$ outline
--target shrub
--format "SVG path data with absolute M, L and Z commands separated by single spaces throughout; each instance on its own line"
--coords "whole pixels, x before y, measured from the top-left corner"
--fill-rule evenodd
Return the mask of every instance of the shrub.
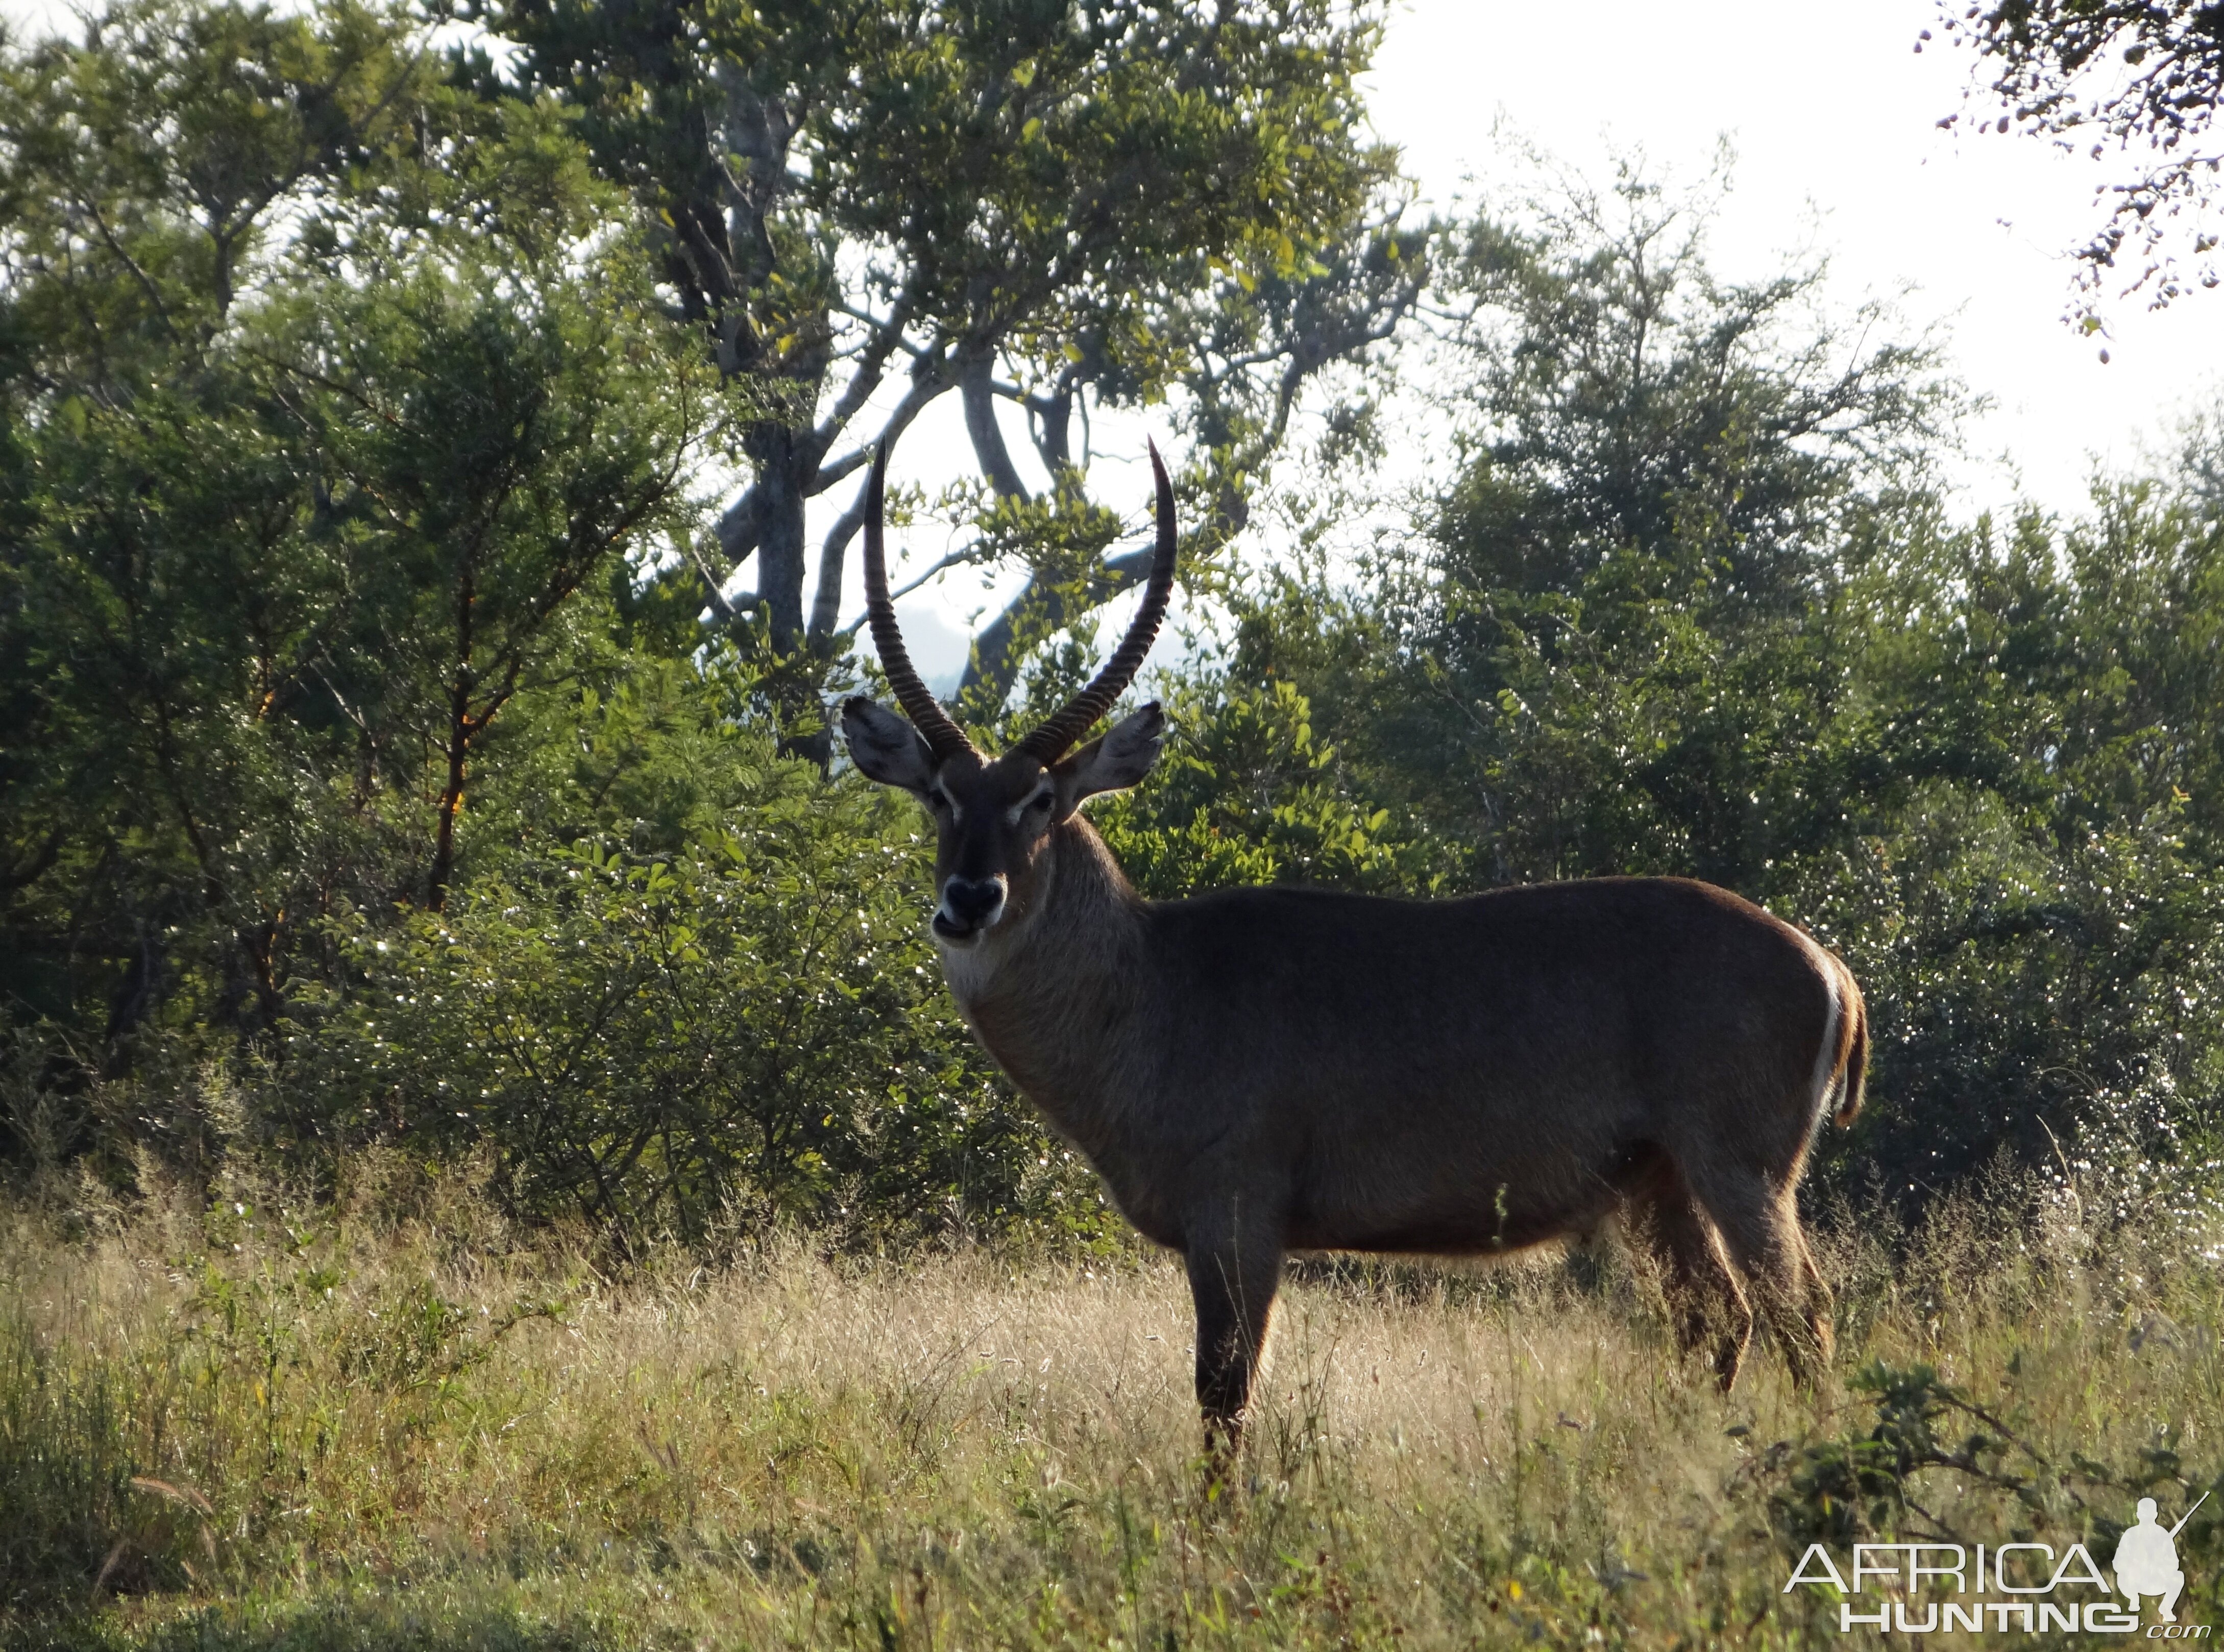
M 553 841 L 528 821 L 521 846 L 495 849 L 443 911 L 349 912 L 332 925 L 336 982 L 306 991 L 277 1083 L 290 1144 L 298 1148 L 388 1139 L 432 1159 L 486 1158 L 501 1198 L 521 1215 L 584 1218 L 629 1246 L 666 1233 L 697 1244 L 732 1223 L 794 1216 L 871 1233 L 992 1223 L 1065 1205 L 1071 1188 L 1027 1107 L 998 1083 L 946 999 L 923 924 L 924 847 L 902 807 L 853 779 L 823 783 L 812 768 L 775 758 L 770 736 L 700 716 L 659 733 L 642 731 L 638 704 L 589 696 L 578 710 L 587 727 L 625 721 L 635 772 L 616 795 L 641 811 L 629 823 L 610 810 L 576 842 Z M 674 803 L 658 771 L 684 775 L 692 802 Z M 570 803 L 556 787 L 535 808 L 561 817 Z M 590 773 L 586 793 L 611 797 L 610 777 Z

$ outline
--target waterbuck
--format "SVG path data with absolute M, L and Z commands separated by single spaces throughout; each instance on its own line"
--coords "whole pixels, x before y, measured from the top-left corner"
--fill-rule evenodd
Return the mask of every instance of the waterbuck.
M 1725 890 L 1681 878 L 1615 878 L 1514 887 L 1452 900 L 1399 900 L 1290 887 L 1248 887 L 1161 903 L 1140 899 L 1079 809 L 1091 795 L 1134 785 L 1159 756 L 1166 721 L 1152 703 L 1073 751 L 1137 672 L 1166 612 L 1177 562 L 1174 497 L 1156 451 L 1156 558 L 1132 627 L 1098 675 L 1070 703 L 999 757 L 981 752 L 936 701 L 908 660 L 888 594 L 882 527 L 885 455 L 869 480 L 864 558 L 871 634 L 906 721 L 862 697 L 843 708 L 849 751 L 861 772 L 921 799 L 938 830 L 932 931 L 956 1003 L 1001 1069 L 1099 1172 L 1118 1208 L 1150 1239 L 1184 1252 L 1197 1312 L 1196 1385 L 1210 1440 L 1232 1445 L 1250 1397 L 1286 1254 L 1292 1250 L 1469 1254 L 1513 1252 L 1619 1219 L 1626 1235 L 1657 1258 L 1684 1347 L 1706 1351 L 1724 1388 L 1734 1380 L 1758 1309 L 1803 1384 L 1818 1376 L 1831 1349 L 1830 1303 L 1796 1214 L 1795 1184 L 1823 1116 L 1848 1124 L 1861 1104 L 1868 1039 L 1862 996 L 1844 964 L 1800 930 Z

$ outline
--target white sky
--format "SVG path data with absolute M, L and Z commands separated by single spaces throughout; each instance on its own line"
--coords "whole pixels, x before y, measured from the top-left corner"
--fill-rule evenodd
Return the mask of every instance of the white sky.
M 2101 224 L 2092 191 L 2125 171 L 2120 159 L 2095 162 L 2013 133 L 1960 136 L 1935 123 L 1960 109 L 1974 59 L 1938 41 L 1916 54 L 1918 34 L 1938 21 L 1933 0 L 1862 0 L 1850 5 L 1787 5 L 1780 0 L 1688 0 L 1674 5 L 1595 0 L 1575 10 L 1446 0 L 1411 0 L 1395 13 L 1369 91 L 1377 127 L 1405 148 L 1408 170 L 1439 203 L 1467 177 L 1493 178 L 1492 114 L 1578 169 L 1603 181 L 1608 154 L 1634 147 L 1685 178 L 1702 174 L 1718 136 L 1728 136 L 1738 153 L 1734 189 L 1713 232 L 1714 262 L 1730 276 L 1767 275 L 1803 248 L 1827 255 L 1841 301 L 1917 288 L 1900 306 L 1911 322 L 1948 321 L 1953 364 L 1998 406 L 1969 432 L 1973 451 L 2007 466 L 1969 477 L 1974 503 L 2025 495 L 2058 510 L 2079 506 L 2094 461 L 2132 463 L 2143 440 L 2166 438 L 2174 413 L 2215 392 L 2224 341 L 2224 292 L 2196 293 L 2155 314 L 2139 298 L 2109 306 L 2107 339 L 2082 338 L 2063 324 L 2073 272 L 2066 253 Z M 1583 16 L 1582 41 L 1570 41 L 1569 19 Z
M 1403 0 L 1367 87 L 1376 130 L 1401 147 L 1427 207 L 1447 208 L 1458 196 L 1517 191 L 1525 181 L 1493 142 L 1499 123 L 1602 184 L 1610 155 L 1642 148 L 1652 172 L 1696 182 L 1726 136 L 1738 153 L 1734 189 L 1712 232 L 1712 262 L 1724 276 L 1755 279 L 1783 269 L 1789 257 L 1827 255 L 1837 304 L 1895 295 L 1911 330 L 1944 321 L 1954 368 L 1996 405 L 1967 432 L 1975 461 L 1962 470 L 1968 510 L 2026 497 L 2057 511 L 2078 508 L 2095 464 L 2125 466 L 2167 441 L 2175 419 L 2216 393 L 2224 350 L 2224 292 L 2196 292 L 2158 313 L 2135 299 L 2110 306 L 2106 341 L 2078 337 L 2063 322 L 2073 273 L 2066 251 L 2099 224 L 2093 190 L 2123 170 L 2023 137 L 1939 130 L 1936 121 L 1961 109 L 1972 60 L 1940 41 L 1916 54 L 1918 32 L 1937 22 L 1932 0 L 1794 6 L 1781 0 L 1595 0 L 1562 9 L 1477 0 Z M 903 605 L 914 654 L 933 678 L 963 660 L 963 626 L 995 595 L 962 575 Z M 930 484 L 967 466 L 952 395 L 903 443 L 900 468 Z M 1140 426 L 1096 432 L 1108 453 L 1092 491 L 1147 520 Z M 52 0 L 0 0 L 0 12 L 35 28 L 68 17 Z M 920 562 L 948 548 L 946 533 L 925 526 L 905 536 Z M 814 519 L 814 541 L 849 495 L 846 487 Z M 1397 467 L 1408 477 L 1426 472 L 1418 453 Z M 848 615 L 860 605 L 853 554 Z

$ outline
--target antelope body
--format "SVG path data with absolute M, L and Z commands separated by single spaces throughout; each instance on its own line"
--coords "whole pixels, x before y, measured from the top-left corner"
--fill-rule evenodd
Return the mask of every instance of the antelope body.
M 1860 991 L 1842 962 L 1798 930 L 1726 891 L 1685 879 L 1608 879 L 1519 887 L 1447 901 L 1391 900 L 1292 888 L 1244 888 L 1165 903 L 1139 898 L 1078 808 L 1089 796 L 1135 784 L 1158 757 L 1165 721 L 1152 703 L 1068 756 L 1134 676 L 1163 615 L 1176 561 L 1172 491 L 1156 453 L 1159 550 L 1141 607 L 1121 648 L 1076 701 L 1000 758 L 982 754 L 948 717 L 910 668 L 887 595 L 879 464 L 871 478 L 865 557 L 869 616 L 882 663 L 910 723 L 862 697 L 844 706 L 845 733 L 860 770 L 920 797 L 938 823 L 936 939 L 955 999 L 986 1048 L 1058 1132 L 1090 1159 L 1118 1207 L 1148 1239 L 1183 1252 L 1197 1309 L 1197 1388 L 1210 1436 L 1232 1443 L 1249 1397 L 1286 1254 L 1292 1249 L 1469 1254 L 1510 1252 L 1594 1228 L 1610 1215 L 1660 1264 L 1683 1346 L 1707 1351 L 1725 1388 L 1734 1378 L 1758 1308 L 1803 1382 L 1817 1376 L 1830 1351 L 1829 1298 L 1798 1221 L 1795 1186 L 1822 1119 L 1849 1122 L 1861 1098 L 1867 1027 Z

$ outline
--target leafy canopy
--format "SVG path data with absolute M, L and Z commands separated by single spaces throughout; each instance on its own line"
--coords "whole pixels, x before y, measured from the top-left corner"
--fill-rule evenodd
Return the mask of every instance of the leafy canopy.
M 2145 291 L 2155 308 L 2169 305 L 2191 287 L 2219 284 L 2214 211 L 2221 154 L 2210 141 L 2219 91 L 2224 89 L 2224 11 L 2194 0 L 1996 0 L 1993 3 L 1940 8 L 1941 27 L 1949 41 L 1974 51 L 2003 112 L 1975 123 L 1977 131 L 2015 129 L 2088 151 L 2095 162 L 2113 154 L 2127 158 L 2127 173 L 2096 188 L 2096 199 L 2108 205 L 2100 228 L 2075 254 L 2081 267 L 2079 315 L 2086 331 L 2099 331 L 2106 289 L 2121 281 L 2120 296 Z
M 575 110 L 598 169 L 630 192 L 670 292 L 723 373 L 752 395 L 739 444 L 750 480 L 720 520 L 716 565 L 700 564 L 711 608 L 775 659 L 799 660 L 787 710 L 806 750 L 825 758 L 812 689 L 856 627 L 840 608 L 846 555 L 861 519 L 854 503 L 832 522 L 808 583 L 804 508 L 828 490 L 855 483 L 875 445 L 894 442 L 939 397 L 957 393 L 980 478 L 942 502 L 976 531 L 945 566 L 1013 559 L 1032 570 L 1027 592 L 983 634 L 968 684 L 980 715 L 994 716 L 1034 646 L 1140 577 L 1140 558 L 1105 556 L 1121 520 L 1090 495 L 1091 411 L 1165 404 L 1190 435 L 1185 483 L 1206 551 L 1237 531 L 1305 383 L 1383 340 L 1418 293 L 1420 240 L 1400 229 L 1393 155 L 1366 136 L 1355 84 L 1379 34 L 1371 12 L 1310 0 L 1236 8 L 1111 0 L 975 0 L 926 7 L 840 0 L 730 5 L 693 0 L 485 0 L 469 13 L 519 49 L 502 70 L 483 58 L 480 82 L 498 94 L 509 73 Z M 1021 419 L 1050 485 L 1038 495 L 1013 459 L 1003 417 Z M 754 557 L 755 593 L 731 598 L 725 588 Z

